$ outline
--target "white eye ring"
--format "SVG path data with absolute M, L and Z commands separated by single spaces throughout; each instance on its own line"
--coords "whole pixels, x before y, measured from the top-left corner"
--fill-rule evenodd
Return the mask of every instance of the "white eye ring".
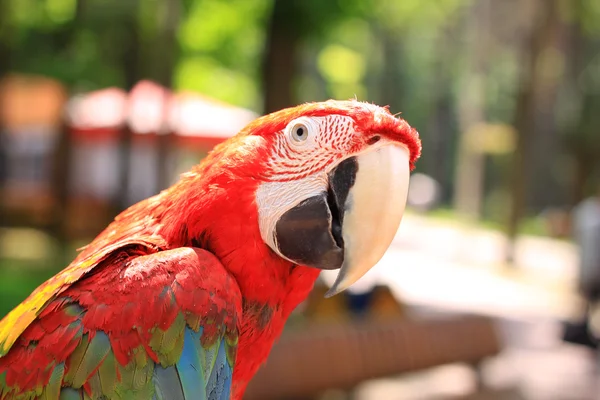
M 311 137 L 314 135 L 318 128 L 315 124 L 310 118 L 302 117 L 290 122 L 286 130 L 289 142 L 293 145 L 304 145 L 309 142 L 312 142 Z
M 308 126 L 302 123 L 297 123 L 291 127 L 290 132 L 290 136 L 293 141 L 297 143 L 305 142 L 308 138 L 309 134 L 309 130 Z

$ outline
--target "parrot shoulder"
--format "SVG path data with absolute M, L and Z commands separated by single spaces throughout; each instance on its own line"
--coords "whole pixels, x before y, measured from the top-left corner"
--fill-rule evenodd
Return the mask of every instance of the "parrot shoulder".
M 153 198 L 149 198 L 131 207 L 120 215 L 90 244 L 79 250 L 83 250 L 71 264 L 42 284 L 0 321 L 0 357 L 4 356 L 9 351 L 16 340 L 53 299 L 93 270 L 100 264 L 108 265 L 112 263 L 115 255 L 124 249 L 133 250 L 140 254 L 154 253 L 167 247 L 164 239 L 152 233 L 156 224 L 153 215 L 151 205 L 158 202 Z
M 75 394 L 111 398 L 115 397 L 153 398 L 188 398 L 193 393 L 207 393 L 207 397 L 223 398 L 230 390 L 238 338 L 237 321 L 241 314 L 242 302 L 238 285 L 213 254 L 198 248 L 185 247 L 141 255 L 122 249 L 107 256 L 90 273 L 54 294 L 29 325 L 14 341 L 12 348 L 0 360 L 0 400 L 16 394 L 44 398 L 56 398 L 60 395 Z
M 4 317 L 0 322 L 0 357 L 5 356 L 17 339 L 42 311 L 49 302 L 101 263 L 109 259 L 114 252 L 124 248 L 131 247 L 142 248 L 146 251 L 154 251 L 155 245 L 150 241 L 138 240 L 125 240 L 106 246 L 93 248 L 96 250 L 83 253 L 67 267 L 49 279 L 32 292 L 27 298 Z

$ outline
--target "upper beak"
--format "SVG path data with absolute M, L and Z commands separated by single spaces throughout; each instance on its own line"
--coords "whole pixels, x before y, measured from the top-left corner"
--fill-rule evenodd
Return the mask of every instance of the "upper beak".
M 388 144 L 357 156 L 358 167 L 354 183 L 343 206 L 344 212 L 342 230 L 344 246 L 344 260 L 337 278 L 325 296 L 330 297 L 348 288 L 376 265 L 386 252 L 397 232 L 405 209 L 409 184 L 409 151 L 403 145 Z
M 405 146 L 395 143 L 381 143 L 356 156 L 344 160 L 328 174 L 328 193 L 322 192 L 305 200 L 283 214 L 276 223 L 275 232 L 278 253 L 299 264 L 325 269 L 340 269 L 337 279 L 325 296 L 330 297 L 348 288 L 371 269 L 381 259 L 391 243 L 399 227 L 405 208 L 409 183 L 410 161 L 409 151 Z

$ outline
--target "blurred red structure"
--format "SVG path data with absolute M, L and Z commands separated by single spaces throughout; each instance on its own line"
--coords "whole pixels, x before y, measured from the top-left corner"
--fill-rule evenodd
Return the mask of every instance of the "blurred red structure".
M 71 236 L 92 234 L 103 226 L 114 212 L 113 206 L 120 196 L 128 205 L 156 193 L 205 156 L 212 147 L 232 136 L 258 115 L 251 111 L 229 105 L 196 93 L 176 93 L 153 82 L 141 81 L 128 93 L 120 88 L 108 88 L 67 98 L 66 90 L 60 83 L 44 78 L 18 75 L 7 78 L 0 84 L 0 119 L 6 139 L 3 148 L 5 162 L 2 187 L 4 202 L 2 206 L 8 214 L 15 214 L 16 207 L 32 218 L 20 218 L 23 222 L 46 221 L 55 209 L 56 198 L 61 196 L 52 190 L 53 182 L 66 181 L 65 214 L 67 229 Z M 20 148 L 34 148 L 38 157 L 14 157 Z M 23 170 L 36 169 L 32 176 L 43 175 L 35 179 L 23 175 Z M 68 168 L 55 168 L 57 155 Z M 67 144 L 68 152 L 61 148 L 61 137 Z M 45 198 L 45 207 L 35 205 Z M 159 179 L 161 174 L 167 177 L 167 183 Z M 46 143 L 41 150 L 40 143 Z
M 257 116 L 254 112 L 227 104 L 200 94 L 189 92 L 174 93 L 159 85 L 149 81 L 141 81 L 134 87 L 129 95 L 121 89 L 110 88 L 74 97 L 68 107 L 68 123 L 75 138 L 89 140 L 98 140 L 102 138 L 119 138 L 119 128 L 127 124 L 135 136 L 140 137 L 170 132 L 174 134 L 179 145 L 191 145 L 200 149 L 208 149 L 232 136 Z

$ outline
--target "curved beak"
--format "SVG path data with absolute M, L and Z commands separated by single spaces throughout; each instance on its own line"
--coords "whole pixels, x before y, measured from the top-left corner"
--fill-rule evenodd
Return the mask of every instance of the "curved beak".
M 344 204 L 344 212 L 342 233 L 344 244 L 344 260 L 337 278 L 325 296 L 330 297 L 346 289 L 358 280 L 379 262 L 391 244 L 397 232 L 405 209 L 409 184 L 409 151 L 404 146 L 389 144 L 363 154 L 357 157 L 358 168 L 354 184 Z
M 328 191 L 313 195 L 282 214 L 275 225 L 275 241 L 278 253 L 293 262 L 322 269 L 340 269 L 337 279 L 325 296 L 330 297 L 348 288 L 370 270 L 381 259 L 391 243 L 399 227 L 405 208 L 409 183 L 410 157 L 408 148 L 396 143 L 382 143 L 358 155 L 343 161 L 328 174 Z

